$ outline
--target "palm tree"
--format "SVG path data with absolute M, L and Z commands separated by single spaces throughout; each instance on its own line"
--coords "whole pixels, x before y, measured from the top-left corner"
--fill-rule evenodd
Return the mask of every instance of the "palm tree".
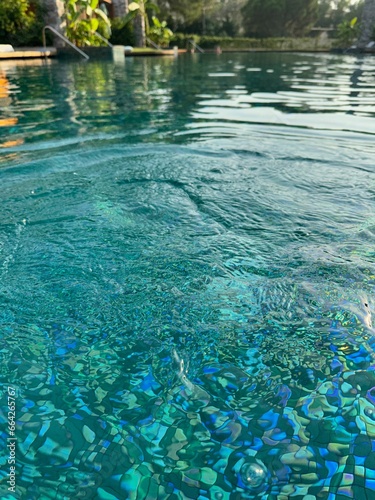
M 358 42 L 358 48 L 365 48 L 371 40 L 373 35 L 375 24 L 375 0 L 365 0 L 361 22 L 361 29 L 360 36 Z
M 128 7 L 129 12 L 124 19 L 124 25 L 130 21 L 134 20 L 134 28 L 136 43 L 136 47 L 145 47 L 146 43 L 146 37 L 149 30 L 149 25 L 147 11 L 151 11 L 158 12 L 159 10 L 158 6 L 154 4 L 151 0 L 135 0 L 129 4 Z
M 135 18 L 134 21 L 134 32 L 136 44 L 137 47 L 145 47 L 146 45 L 146 26 L 144 14 L 143 16 L 139 11 L 138 14 Z

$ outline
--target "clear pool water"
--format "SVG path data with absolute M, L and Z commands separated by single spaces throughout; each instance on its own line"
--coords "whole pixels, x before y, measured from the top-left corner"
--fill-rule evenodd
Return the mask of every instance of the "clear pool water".
M 348 56 L 275 54 L 228 54 L 127 60 L 125 66 L 104 62 L 0 65 L 0 240 L 1 410 L 0 497 L 6 499 L 153 499 L 372 500 L 375 487 L 375 327 L 371 321 L 375 310 L 375 59 Z M 16 388 L 16 493 L 9 492 L 7 388 Z

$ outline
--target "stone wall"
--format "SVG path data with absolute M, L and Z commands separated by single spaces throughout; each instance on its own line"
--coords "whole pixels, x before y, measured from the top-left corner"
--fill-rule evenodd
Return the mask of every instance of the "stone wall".
M 375 24 L 375 0 L 365 0 L 365 3 L 362 16 L 361 23 L 361 34 L 358 43 L 358 47 L 362 49 L 366 47 L 369 42 L 371 41 L 374 30 Z
M 53 27 L 59 32 L 64 35 L 66 31 L 66 24 L 63 19 L 64 11 L 64 0 L 42 0 L 42 4 L 45 8 L 46 12 L 45 17 L 45 24 Z M 62 47 L 65 45 L 63 40 L 56 36 L 54 36 L 54 47 Z

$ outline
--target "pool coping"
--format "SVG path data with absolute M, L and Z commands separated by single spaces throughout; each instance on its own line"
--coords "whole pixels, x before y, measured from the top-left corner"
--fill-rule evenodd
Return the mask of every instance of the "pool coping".
M 49 47 L 45 49 L 41 48 L 18 48 L 12 52 L 0 52 L 0 60 L 19 59 L 32 59 L 38 58 L 53 57 L 57 55 L 57 50 L 53 47 Z

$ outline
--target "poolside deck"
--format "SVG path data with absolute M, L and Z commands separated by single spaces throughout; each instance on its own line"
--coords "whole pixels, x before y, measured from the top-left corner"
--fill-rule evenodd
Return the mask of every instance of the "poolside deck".
M 125 51 L 125 57 L 154 56 L 174 56 L 175 54 L 173 49 L 164 49 L 160 50 L 149 48 L 135 48 L 131 51 Z M 108 47 L 83 47 L 82 50 L 89 56 L 91 60 L 104 60 L 113 58 L 113 52 L 112 48 Z M 62 59 L 81 58 L 81 56 L 74 51 L 71 47 L 64 47 L 57 50 L 57 57 Z M 179 55 L 187 52 L 187 49 L 179 49 L 178 52 Z
M 32 59 L 39 58 L 52 57 L 56 56 L 57 50 L 53 47 L 47 47 L 46 49 L 42 48 L 18 48 L 13 52 L 0 52 L 0 60 L 19 59 Z

